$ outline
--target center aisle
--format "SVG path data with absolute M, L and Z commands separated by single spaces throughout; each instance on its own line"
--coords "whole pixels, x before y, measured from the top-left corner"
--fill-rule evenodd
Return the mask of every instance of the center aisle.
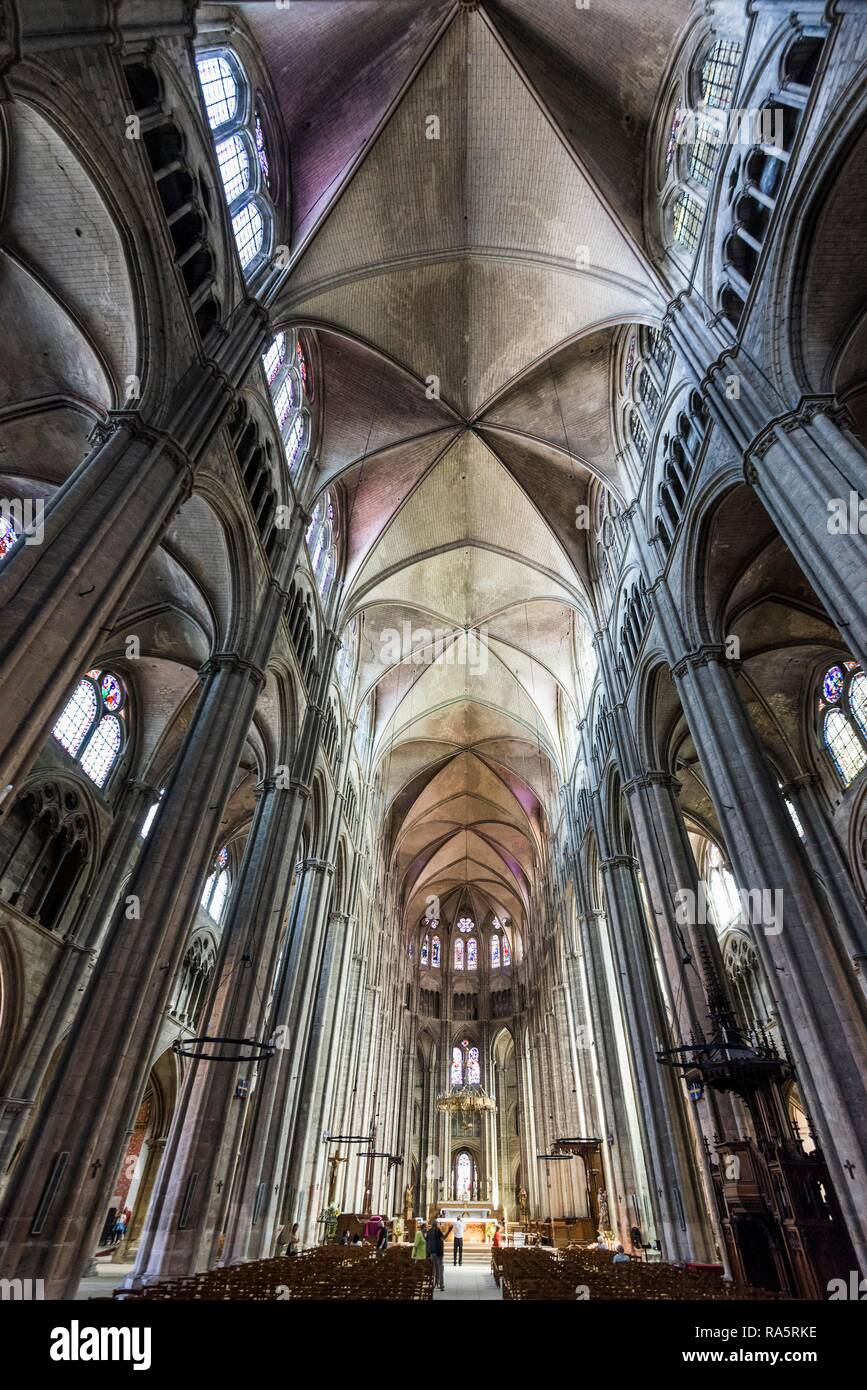
M 434 1291 L 434 1301 L 465 1300 L 494 1300 L 501 1301 L 503 1295 L 493 1279 L 489 1259 L 485 1262 L 471 1262 L 455 1267 L 448 1260 L 445 1264 L 444 1269 L 445 1292 Z

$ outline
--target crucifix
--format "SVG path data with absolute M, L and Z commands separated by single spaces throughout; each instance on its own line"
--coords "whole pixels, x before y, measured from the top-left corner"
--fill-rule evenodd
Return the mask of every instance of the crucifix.
M 846 1169 L 849 1175 L 850 1179 L 854 1176 L 855 1166 L 851 1160 L 847 1160 L 842 1166 Z
M 330 1206 L 334 1203 L 338 1173 L 338 1165 L 348 1161 L 349 1155 L 341 1156 L 339 1150 L 328 1160 L 331 1170 L 329 1180 L 327 1199 L 327 1205 Z

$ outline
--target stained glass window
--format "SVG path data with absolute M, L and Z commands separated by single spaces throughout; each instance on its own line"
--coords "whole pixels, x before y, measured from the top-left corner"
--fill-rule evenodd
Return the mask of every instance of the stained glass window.
M 491 968 L 500 968 L 500 938 L 495 934 L 491 938 Z
M 633 441 L 642 461 L 646 461 L 649 453 L 649 439 L 637 411 L 633 409 L 630 415 L 630 429 Z
M 716 844 L 710 843 L 705 858 L 705 880 L 716 926 L 721 933 L 740 919 L 740 901 L 733 877 L 723 861 L 722 853 Z
M 209 122 L 212 131 L 234 120 L 238 113 L 239 103 L 239 85 L 229 64 L 222 56 L 198 59 L 197 66 Z
M 741 53 L 741 47 L 739 43 L 726 40 L 716 42 L 702 65 L 701 74 L 701 87 L 702 99 L 711 107 L 725 108 L 730 104 L 734 90 Z
M 670 171 L 671 167 L 679 140 L 679 133 L 683 118 L 683 112 L 681 108 L 677 108 L 673 116 L 666 153 L 665 164 L 665 168 L 666 176 Z
M 460 1047 L 454 1046 L 453 1048 L 451 1070 L 450 1077 L 451 1085 L 461 1085 L 463 1081 L 463 1076 L 462 1053 Z
M 648 370 L 644 368 L 641 372 L 639 386 L 641 400 L 645 406 L 651 418 L 655 417 L 659 407 L 660 401 L 659 392 Z
M 291 424 L 285 442 L 285 455 L 290 472 L 294 471 L 297 462 L 301 455 L 304 437 L 304 419 L 301 414 L 297 414 Z
M 479 1050 L 476 1046 L 469 1048 L 467 1070 L 467 1080 L 469 1084 L 481 1085 L 481 1080 Z
M 456 971 L 463 971 L 464 967 L 464 943 L 462 938 L 458 938 L 455 942 L 454 947 L 454 967 Z
M 852 678 L 849 689 L 849 705 L 863 735 L 867 739 L 867 680 L 863 672 L 859 672 Z
M 280 427 L 282 429 L 295 405 L 294 380 L 291 375 L 286 375 L 274 393 L 273 401 L 275 413 Z
M 473 930 L 474 923 L 470 917 L 460 918 L 457 924 L 458 930 L 465 934 Z
M 255 142 L 257 157 L 262 177 L 266 185 L 270 185 L 270 167 L 265 136 L 260 115 L 257 112 L 255 120 Z
M 673 226 L 675 239 L 688 250 L 695 250 L 698 244 L 702 218 L 702 211 L 698 201 L 684 190 L 678 196 L 674 203 Z
M 847 787 L 863 768 L 867 762 L 867 751 L 858 739 L 852 726 L 840 708 L 829 708 L 825 714 L 823 732 L 825 744 L 844 783 Z
M 466 953 L 467 967 L 467 971 L 473 971 L 477 969 L 477 942 L 475 938 L 470 938 L 467 942 L 467 949 Z
M 632 334 L 629 341 L 625 370 L 625 377 L 627 386 L 630 383 L 635 363 L 637 342 L 635 334 Z
M 85 774 L 99 787 L 104 787 L 123 747 L 125 726 L 117 716 L 122 710 L 125 702 L 125 693 L 121 682 L 110 672 L 93 669 L 79 681 L 53 729 L 53 735 L 69 754 L 78 761 Z
M 650 355 L 657 365 L 662 373 L 666 373 L 673 357 L 673 350 L 669 341 L 665 334 L 661 329 L 654 328 L 649 331 L 648 339 Z
M 89 679 L 81 679 L 53 729 L 53 734 L 71 756 L 76 757 L 97 716 L 98 704 L 96 692 Z
M 309 394 L 310 390 L 309 371 L 308 362 L 300 340 L 296 342 L 296 354 L 297 364 L 302 383 L 305 391 Z
M 229 884 L 229 877 L 226 871 L 222 870 L 217 877 L 207 909 L 208 913 L 215 922 L 220 922 L 228 894 Z
M 465 1150 L 458 1156 L 457 1165 L 457 1185 L 456 1200 L 470 1200 L 472 1188 L 473 1165 L 469 1154 Z
M 717 159 L 718 147 L 711 138 L 711 127 L 706 121 L 697 123 L 694 143 L 690 146 L 689 159 L 689 175 L 705 187 L 710 185 Z
M 115 676 L 109 672 L 105 672 L 102 676 L 100 690 L 103 704 L 109 712 L 115 712 L 120 708 L 123 702 L 123 693 L 120 684 Z
M 423 940 L 421 951 L 421 957 L 420 957 L 422 966 L 426 966 L 428 964 L 429 956 L 429 937 L 426 935 Z
M 440 938 L 436 935 L 432 939 L 431 956 L 431 963 L 433 968 L 439 968 L 440 964 Z
M 82 754 L 80 760 L 82 769 L 98 787 L 103 787 L 122 745 L 122 735 L 119 721 L 114 715 L 106 715 L 101 719 Z
M 285 360 L 286 354 L 286 333 L 280 332 L 275 337 L 262 359 L 265 374 L 269 386 L 273 385 Z
M 246 274 L 251 274 L 266 246 L 272 210 L 267 198 L 269 166 L 261 118 L 253 110 L 249 89 L 239 63 L 235 57 L 212 54 L 197 60 L 198 72 L 211 130 L 220 132 L 220 139 L 215 144 L 215 154 L 231 219 L 232 230 L 241 266 Z M 255 147 L 256 159 L 251 156 Z
M 505 968 L 511 964 L 511 954 L 509 942 L 504 934 L 502 941 L 502 963 Z
M 867 685 L 864 674 L 856 662 L 848 661 L 831 666 L 826 670 L 821 682 L 821 690 L 818 707 L 821 718 L 822 738 L 844 786 L 848 786 L 862 770 L 867 760 Z
M 0 558 L 4 557 L 18 539 L 18 534 L 12 524 L 4 517 L 0 515 Z
M 248 152 L 243 141 L 239 135 L 233 134 L 219 144 L 215 149 L 227 201 L 231 203 L 250 187 L 250 165 Z
M 823 693 L 825 700 L 832 704 L 837 704 L 842 696 L 845 676 L 842 669 L 838 664 L 828 669 L 823 682 Z
M 264 236 L 264 225 L 261 213 L 255 203 L 247 202 L 232 219 L 232 228 L 242 268 L 246 268 L 254 259 L 262 247 Z
M 218 853 L 216 861 L 218 868 L 222 869 L 226 867 L 228 863 L 229 854 L 226 845 Z

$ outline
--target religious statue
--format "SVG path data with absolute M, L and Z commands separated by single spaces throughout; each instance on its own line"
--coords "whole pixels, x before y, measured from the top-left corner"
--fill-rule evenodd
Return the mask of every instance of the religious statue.
M 606 1190 L 602 1189 L 598 1194 L 599 1218 L 598 1224 L 600 1228 L 605 1229 L 609 1227 L 609 1214 Z
M 326 1205 L 330 1207 L 334 1204 L 336 1190 L 338 1169 L 339 1164 L 348 1161 L 348 1155 L 342 1158 L 338 1150 L 328 1161 L 331 1168 Z
M 522 1223 L 527 1222 L 527 1202 L 528 1198 L 526 1190 L 523 1187 L 519 1190 L 518 1199 Z
M 406 1186 L 404 1197 L 404 1218 L 407 1222 L 413 1218 L 413 1192 L 411 1184 Z

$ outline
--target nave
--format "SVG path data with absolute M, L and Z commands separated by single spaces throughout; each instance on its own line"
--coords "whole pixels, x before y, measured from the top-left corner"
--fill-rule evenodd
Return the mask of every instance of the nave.
M 152 1302 L 516 1301 L 613 1303 L 858 1302 L 867 1267 L 867 281 L 864 265 L 867 15 L 850 0 L 495 0 L 0 0 L 0 1286 L 15 1299 L 140 1309 Z

